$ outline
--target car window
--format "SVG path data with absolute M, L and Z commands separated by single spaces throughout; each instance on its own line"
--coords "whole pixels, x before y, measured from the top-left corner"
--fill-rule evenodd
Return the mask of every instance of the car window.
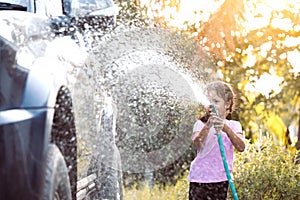
M 107 8 L 112 6 L 112 2 L 109 0 L 77 0 L 79 4 L 83 5 L 81 6 L 92 4 L 90 5 L 95 5 L 97 9 L 102 9 Z
M 14 4 L 12 5 L 17 5 L 25 7 L 27 12 L 34 12 L 34 4 L 33 0 L 0 0 L 0 2 L 5 3 Z
M 96 10 L 102 10 L 113 6 L 113 2 L 110 0 L 73 0 L 72 3 L 72 14 L 76 16 L 82 16 L 92 12 Z
M 27 7 L 29 3 L 29 0 L 0 0 L 0 2 L 14 4 L 21 5 Z
M 36 13 L 38 14 L 45 15 L 49 17 L 57 16 L 61 16 L 63 15 L 62 2 L 61 0 L 36 0 Z

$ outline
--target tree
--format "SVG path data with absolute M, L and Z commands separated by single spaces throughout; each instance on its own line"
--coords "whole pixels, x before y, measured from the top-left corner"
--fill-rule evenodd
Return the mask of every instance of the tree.
M 298 47 L 300 41 L 297 37 L 300 33 L 299 24 L 300 20 L 300 16 L 294 4 L 288 3 L 280 4 L 280 8 L 272 8 L 273 1 L 265 4 L 258 0 L 249 2 L 245 1 L 238 1 L 226 0 L 217 12 L 211 16 L 208 22 L 204 23 L 199 33 L 199 40 L 202 48 L 207 49 L 221 72 L 224 80 L 232 84 L 239 93 L 240 104 L 238 112 L 244 127 L 249 138 L 254 137 L 253 131 L 258 131 L 261 127 L 265 131 L 269 131 L 273 128 L 266 126 L 270 113 L 274 113 L 284 121 L 286 126 L 293 120 L 297 119 L 297 109 L 300 106 L 299 95 L 300 82 L 299 77 L 299 62 L 292 58 L 300 55 Z M 258 87 L 257 83 L 264 77 L 268 77 L 269 82 L 265 83 L 270 85 L 275 84 L 271 78 L 276 77 L 281 77 L 279 84 L 280 91 L 275 91 L 271 86 L 268 91 L 265 84 L 265 93 L 254 92 L 247 88 L 251 87 L 257 91 Z M 250 26 L 252 21 L 257 23 L 267 21 L 265 23 L 255 27 Z M 264 8 L 263 12 L 259 12 L 260 8 Z M 252 122 L 257 122 L 261 125 L 256 125 Z M 258 106 L 262 107 L 258 113 Z
M 216 11 L 212 11 L 208 20 L 204 20 L 199 16 L 204 13 L 204 8 L 199 11 L 193 8 L 191 11 L 198 15 L 198 21 L 193 18 L 185 22 L 184 26 L 180 27 L 181 31 L 196 35 L 196 39 L 199 43 L 198 55 L 202 55 L 206 53 L 211 57 L 216 67 L 204 65 L 198 67 L 206 77 L 197 77 L 208 81 L 215 78 L 216 73 L 221 73 L 220 78 L 227 82 L 231 83 L 238 93 L 239 101 L 239 106 L 238 115 L 239 115 L 248 138 L 255 140 L 261 132 L 272 132 L 271 122 L 268 126 L 268 118 L 275 114 L 284 124 L 280 129 L 286 129 L 291 122 L 297 119 L 297 110 L 300 106 L 299 93 L 300 84 L 299 77 L 299 62 L 296 58 L 300 56 L 299 47 L 299 3 L 293 3 L 286 1 L 263 1 L 259 0 L 251 1 L 225 0 Z M 170 10 L 179 11 L 183 5 L 189 1 L 173 1 L 169 3 L 165 1 L 154 1 L 149 0 L 151 7 L 154 2 L 161 5 L 160 10 L 155 10 L 157 16 L 156 20 L 170 28 L 174 28 L 170 20 L 177 14 L 171 13 L 169 17 L 162 14 Z M 262 83 L 266 81 L 264 87 L 259 87 L 258 83 Z M 278 134 L 285 134 L 286 131 L 282 131 Z M 215 3 L 219 1 L 211 1 L 208 3 Z M 207 74 L 205 68 L 210 68 Z M 195 60 L 200 59 L 195 56 Z

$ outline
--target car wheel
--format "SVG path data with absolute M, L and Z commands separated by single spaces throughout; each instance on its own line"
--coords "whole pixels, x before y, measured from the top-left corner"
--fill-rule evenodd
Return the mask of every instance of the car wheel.
M 46 167 L 45 178 L 43 196 L 44 200 L 71 200 L 71 191 L 70 184 L 67 167 L 64 159 L 61 153 L 56 145 L 52 144 L 50 144 L 48 148 L 48 151 Z
M 76 194 L 77 186 L 76 188 L 77 180 L 77 142 L 76 133 L 75 120 L 73 110 L 73 105 L 72 101 L 71 94 L 68 88 L 64 86 L 62 86 L 59 91 L 57 96 L 53 121 L 51 136 L 51 143 L 56 144 L 65 159 L 69 173 L 70 183 L 71 183 L 72 199 L 76 199 Z

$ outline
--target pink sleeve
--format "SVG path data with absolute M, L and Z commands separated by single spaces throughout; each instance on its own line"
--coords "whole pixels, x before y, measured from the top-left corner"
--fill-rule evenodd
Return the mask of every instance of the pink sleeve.
M 235 121 L 231 120 L 230 122 L 231 126 L 231 129 L 236 133 L 243 133 L 242 127 L 239 121 Z
M 201 120 L 197 120 L 194 125 L 193 130 L 192 139 L 194 139 L 194 133 L 196 132 L 200 132 L 204 126 L 204 124 Z
M 232 127 L 231 127 L 234 132 L 236 133 L 240 132 L 238 133 L 242 133 L 242 127 L 239 121 L 232 121 Z

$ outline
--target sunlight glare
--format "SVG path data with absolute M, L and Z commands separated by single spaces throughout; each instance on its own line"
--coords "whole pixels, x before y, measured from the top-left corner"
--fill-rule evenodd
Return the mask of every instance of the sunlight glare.
M 287 47 L 292 47 L 299 46 L 300 44 L 300 36 L 298 37 L 288 37 L 290 36 L 286 37 L 284 41 L 283 40 L 283 45 Z
M 293 29 L 293 25 L 289 18 L 282 18 L 282 16 L 272 16 L 274 10 L 275 11 L 281 11 L 285 9 L 290 10 L 292 11 L 290 12 L 299 12 L 300 6 L 300 0 L 265 0 L 260 2 L 256 2 L 255 6 L 254 6 L 247 10 L 243 17 L 245 17 L 247 22 L 246 26 L 250 31 L 260 29 L 267 26 L 270 22 L 271 18 L 272 20 L 270 25 L 275 28 L 279 28 L 286 31 L 291 30 Z
M 291 51 L 287 52 L 287 58 L 290 64 L 292 65 L 293 69 L 290 71 L 296 74 L 300 73 L 300 54 L 299 50 L 293 50 L 295 51 Z
M 293 28 L 293 24 L 291 20 L 292 19 L 287 18 L 281 19 L 276 18 L 272 20 L 271 25 L 272 27 L 280 29 L 286 31 L 292 30 Z
M 250 82 L 245 86 L 245 90 L 249 91 L 250 92 L 257 92 L 269 98 L 269 96 L 272 91 L 274 91 L 275 94 L 278 94 L 281 90 L 280 83 L 285 79 L 282 77 L 280 77 L 274 74 L 264 73 L 265 74 L 261 75 L 259 79 L 254 82 L 256 83 L 250 83 Z
M 255 55 L 253 53 L 249 52 L 249 53 L 246 57 L 245 55 L 245 59 L 243 63 L 243 67 L 245 68 L 249 67 L 253 67 L 255 64 L 257 60 L 256 59 Z
M 267 42 L 263 44 L 262 44 L 260 48 L 261 48 L 261 52 L 259 53 L 263 56 L 262 57 L 266 58 L 267 55 L 270 50 L 271 50 L 272 46 L 272 41 L 268 41 L 270 42 Z
M 200 22 L 206 22 L 209 18 L 212 13 L 216 12 L 217 9 L 223 4 L 224 0 L 217 1 L 213 0 L 202 1 L 196 0 L 183 0 L 179 1 L 179 5 L 174 6 L 170 6 L 171 2 L 169 1 L 165 1 L 165 5 L 162 5 L 162 3 L 151 0 L 141 0 L 141 5 L 150 8 L 151 12 L 147 14 L 151 18 L 163 18 L 165 22 L 166 22 L 168 26 L 183 29 L 187 28 L 187 24 L 192 25 L 190 24 L 195 24 L 196 28 L 200 28 Z

